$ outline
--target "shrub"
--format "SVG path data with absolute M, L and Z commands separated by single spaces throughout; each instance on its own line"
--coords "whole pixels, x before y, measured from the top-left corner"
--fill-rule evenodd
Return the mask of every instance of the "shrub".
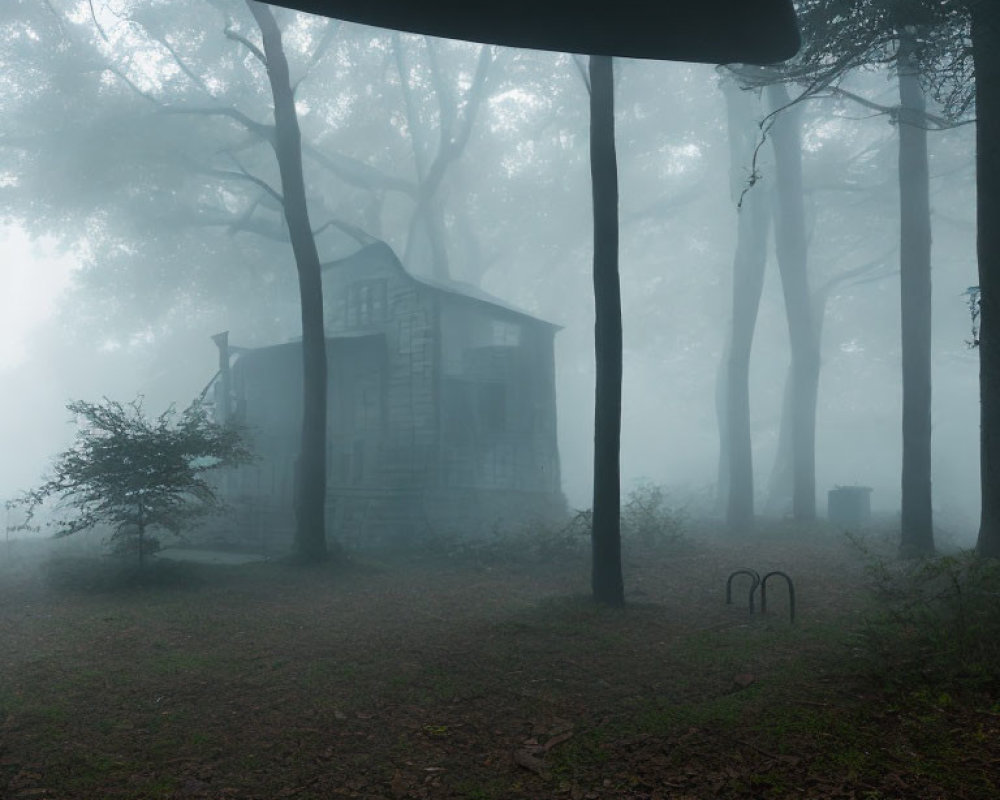
M 632 539 L 646 546 L 660 546 L 678 543 L 683 540 L 683 527 L 685 520 L 684 513 L 668 506 L 666 493 L 663 487 L 650 483 L 641 483 L 629 493 L 621 510 L 621 530 L 623 539 Z
M 67 406 L 80 425 L 75 444 L 56 458 L 53 475 L 38 488 L 29 492 L 17 503 L 28 508 L 27 527 L 35 510 L 51 496 L 71 513 L 56 523 L 56 536 L 66 536 L 104 524 L 111 526 L 109 541 L 116 554 L 135 555 L 141 568 L 146 555 L 159 549 L 159 540 L 149 535 L 150 528 L 178 534 L 187 523 L 219 507 L 214 488 L 205 480 L 205 473 L 219 467 L 249 462 L 252 457 L 240 428 L 215 424 L 200 405 L 194 404 L 178 416 L 172 407 L 156 418 L 146 418 L 140 398 L 125 404 L 105 398 L 101 403 L 73 402 Z
M 868 567 L 874 603 L 873 608 L 860 632 L 861 652 L 869 657 L 876 676 L 889 683 L 911 684 L 915 679 L 980 684 L 1000 683 L 1000 565 L 995 560 L 978 558 L 970 551 L 912 563 L 873 558 Z

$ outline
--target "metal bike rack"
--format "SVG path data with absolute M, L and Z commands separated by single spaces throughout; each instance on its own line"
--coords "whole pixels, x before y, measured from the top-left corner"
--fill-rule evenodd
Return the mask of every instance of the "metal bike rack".
M 782 571 L 775 570 L 766 574 L 761 581 L 761 614 L 766 613 L 766 586 L 768 579 L 774 576 L 781 576 L 785 581 L 788 588 L 790 618 L 790 622 L 794 623 L 795 617 L 795 593 L 793 581 L 789 575 Z
M 726 605 L 732 605 L 732 583 L 734 578 L 739 575 L 749 575 L 752 579 L 752 583 L 748 595 L 748 605 L 750 614 L 754 614 L 754 594 L 757 588 L 761 583 L 760 575 L 755 570 L 749 569 L 739 569 L 730 574 L 727 580 L 726 589 Z
M 739 575 L 747 575 L 753 580 L 748 595 L 748 602 L 749 614 L 753 614 L 755 609 L 754 602 L 754 595 L 759 585 L 761 592 L 760 614 L 765 614 L 767 610 L 766 587 L 768 579 L 774 576 L 779 576 L 785 580 L 788 588 L 789 600 L 790 622 L 795 623 L 795 591 L 793 582 L 790 576 L 785 572 L 778 570 L 770 571 L 762 579 L 757 571 L 747 568 L 743 568 L 734 571 L 729 575 L 726 585 L 726 605 L 732 605 L 732 586 L 734 578 Z

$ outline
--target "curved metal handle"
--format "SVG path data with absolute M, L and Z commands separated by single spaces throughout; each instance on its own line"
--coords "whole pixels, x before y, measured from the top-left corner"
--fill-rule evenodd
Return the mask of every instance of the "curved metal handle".
M 793 582 L 789 575 L 781 571 L 776 570 L 766 574 L 761 581 L 761 613 L 766 613 L 766 583 L 769 578 L 776 575 L 782 577 L 787 583 L 789 595 L 789 600 L 790 622 L 794 623 L 795 617 L 795 592 Z
M 726 586 L 726 604 L 732 604 L 732 584 L 733 580 L 736 576 L 741 574 L 750 576 L 753 580 L 748 595 L 748 603 L 750 615 L 754 613 L 754 596 L 757 586 L 761 584 L 761 579 L 759 573 L 751 569 L 738 569 L 729 575 Z

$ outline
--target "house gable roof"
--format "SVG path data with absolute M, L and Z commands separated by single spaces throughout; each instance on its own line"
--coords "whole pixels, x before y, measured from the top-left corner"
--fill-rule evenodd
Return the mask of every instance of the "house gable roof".
M 393 268 L 410 281 L 448 297 L 464 302 L 483 304 L 555 329 L 561 329 L 561 326 L 535 316 L 504 301 L 468 283 L 450 280 L 446 281 L 415 275 L 407 271 L 389 245 L 380 240 L 361 248 L 349 256 L 321 264 L 322 271 L 355 266 L 361 264 L 382 263 Z

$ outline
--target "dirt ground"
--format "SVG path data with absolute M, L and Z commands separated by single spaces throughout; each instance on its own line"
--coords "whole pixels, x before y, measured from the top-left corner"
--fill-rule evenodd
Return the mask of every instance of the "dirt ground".
M 0 798 L 573 798 L 1000 798 L 1000 705 L 995 698 L 915 685 L 902 692 L 871 679 L 867 655 L 856 634 L 865 614 L 864 561 L 841 537 L 783 533 L 749 545 L 709 540 L 625 550 L 626 609 L 601 609 L 588 598 L 589 564 L 585 547 L 539 560 L 470 553 L 358 561 L 346 567 L 305 568 L 273 563 L 174 565 L 154 583 L 112 587 L 82 562 L 56 556 L 34 570 L 9 558 L 0 580 Z M 724 604 L 726 577 L 741 567 L 784 570 L 796 580 L 796 622 L 791 625 L 785 587 L 769 583 L 767 616 L 748 614 L 745 577 L 736 580 L 733 605 Z

